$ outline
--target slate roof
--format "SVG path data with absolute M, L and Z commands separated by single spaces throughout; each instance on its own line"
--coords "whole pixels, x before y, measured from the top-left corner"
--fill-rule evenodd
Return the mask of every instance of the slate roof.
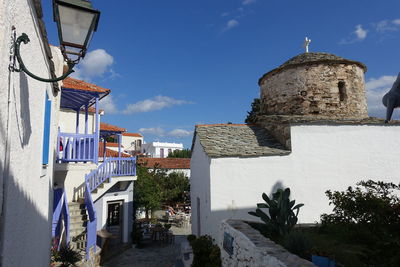
M 138 158 L 138 164 L 140 164 L 147 167 L 154 168 L 157 164 L 160 168 L 167 169 L 190 169 L 190 158 Z
M 254 125 L 240 124 L 216 124 L 212 125 L 196 125 L 195 133 L 195 137 L 198 137 L 205 152 L 210 158 L 229 157 L 255 157 L 262 156 L 285 155 L 289 154 L 291 152 L 288 150 L 277 141 L 263 128 Z
M 275 74 L 279 72 L 284 69 L 291 68 L 303 65 L 319 64 L 323 63 L 330 64 L 334 63 L 335 64 L 355 64 L 362 68 L 366 73 L 367 67 L 363 63 L 356 61 L 350 60 L 328 53 L 319 52 L 317 53 L 303 53 L 296 56 L 290 59 L 278 67 L 268 72 L 262 76 L 259 80 L 259 86 L 262 80 L 268 76 Z

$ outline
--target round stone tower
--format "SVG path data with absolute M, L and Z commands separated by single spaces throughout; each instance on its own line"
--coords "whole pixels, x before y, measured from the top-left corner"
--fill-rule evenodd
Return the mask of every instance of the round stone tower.
M 365 65 L 359 62 L 345 59 L 332 54 L 324 53 L 303 53 L 289 60 L 277 68 L 263 75 L 259 80 L 261 99 L 261 115 L 304 115 L 310 117 L 326 117 L 334 119 L 360 119 L 368 117 L 365 90 L 364 74 L 367 69 Z

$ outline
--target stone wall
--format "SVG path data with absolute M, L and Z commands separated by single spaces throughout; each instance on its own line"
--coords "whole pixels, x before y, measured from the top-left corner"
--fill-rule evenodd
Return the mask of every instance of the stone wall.
M 367 117 L 367 109 L 364 80 L 364 70 L 359 66 L 355 64 L 331 64 L 322 63 L 318 64 L 304 65 L 293 68 L 287 68 L 275 73 L 266 76 L 260 81 L 261 107 L 261 113 L 264 115 L 324 115 L 339 118 L 362 118 Z
M 240 220 L 235 220 L 230 219 L 222 221 L 220 229 L 221 240 L 223 240 L 224 234 L 227 233 L 233 238 L 233 252 L 231 256 L 223 247 L 223 241 L 219 244 L 221 249 L 222 265 L 231 267 L 248 266 L 259 266 L 280 267 L 293 266 L 312 267 L 316 265 L 297 256 L 290 253 L 279 245 L 261 235 L 258 231 L 254 229 L 246 223 Z

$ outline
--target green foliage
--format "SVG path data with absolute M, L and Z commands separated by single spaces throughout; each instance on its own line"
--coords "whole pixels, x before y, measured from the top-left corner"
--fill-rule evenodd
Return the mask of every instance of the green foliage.
M 324 228 L 328 231 L 335 228 L 335 232 L 346 237 L 349 242 L 357 242 L 365 244 L 367 249 L 364 251 L 362 260 L 369 265 L 396 266 L 400 265 L 400 233 L 400 202 L 399 195 L 400 185 L 378 181 L 367 180 L 359 182 L 355 188 L 350 187 L 345 191 L 341 192 L 337 191 L 327 191 L 326 194 L 331 202 L 334 206 L 332 214 L 322 214 L 321 219 Z
M 192 234 L 191 234 L 187 236 L 187 239 L 190 244 L 192 244 L 190 243 L 196 239 L 196 236 Z
M 70 246 L 62 245 L 59 251 L 55 250 L 52 250 L 52 261 L 57 262 L 62 262 L 61 266 L 64 267 L 71 266 L 75 266 L 76 263 L 82 259 L 82 258 L 78 251 L 73 250 Z
M 292 231 L 286 235 L 285 236 L 283 240 L 283 245 L 286 249 L 292 253 L 297 255 L 305 259 L 309 259 L 310 257 L 311 243 L 309 239 L 306 235 L 299 231 Z
M 188 177 L 182 172 L 172 172 L 160 180 L 161 185 L 162 197 L 162 202 L 172 204 L 170 203 L 184 202 L 188 200 L 190 196 L 189 197 L 190 186 Z
M 304 204 L 299 204 L 295 205 L 295 200 L 290 201 L 290 188 L 283 189 L 279 189 L 273 194 L 271 199 L 263 192 L 262 197 L 266 203 L 257 203 L 257 210 L 249 212 L 249 214 L 260 218 L 265 224 L 266 228 L 272 235 L 281 236 L 281 237 L 290 232 L 297 222 L 299 210 Z M 268 208 L 269 215 L 262 211 L 261 208 Z
M 194 256 L 193 260 L 192 267 L 205 267 L 203 266 L 212 267 L 218 267 L 222 266 L 221 259 L 221 253 L 219 247 L 213 243 L 213 239 L 208 235 L 204 235 L 197 238 L 192 236 L 191 236 L 189 241 L 189 235 L 188 238 L 189 242 L 192 247 L 193 252 Z
M 191 158 L 191 150 L 189 149 L 185 149 L 181 150 L 175 150 L 172 152 L 168 154 L 168 158 Z
M 257 119 L 257 115 L 259 115 L 261 110 L 260 101 L 260 99 L 259 98 L 255 98 L 252 103 L 251 106 L 252 109 L 251 110 L 248 114 L 245 120 L 245 123 L 256 123 Z
M 172 203 L 183 202 L 187 201 L 189 197 L 190 186 L 188 177 L 183 172 L 173 172 L 167 175 L 166 171 L 161 169 L 157 166 L 151 169 L 138 165 L 137 168 L 137 180 L 134 187 L 134 199 L 138 207 L 144 207 L 146 214 L 146 218 L 148 218 L 149 211 L 159 209 L 162 203 L 169 203 L 172 207 Z
M 148 171 L 148 169 L 137 164 L 137 180 L 135 181 L 134 192 L 134 200 L 139 207 L 144 207 L 146 214 L 147 219 L 150 210 L 154 210 L 160 207 L 162 199 L 161 194 L 161 188 L 159 180 L 160 180 L 159 173 L 157 170 L 152 171 Z
M 141 225 L 140 223 L 135 221 L 133 224 L 132 238 L 132 242 L 137 245 L 136 246 L 137 248 L 141 248 L 142 246 L 142 232 Z

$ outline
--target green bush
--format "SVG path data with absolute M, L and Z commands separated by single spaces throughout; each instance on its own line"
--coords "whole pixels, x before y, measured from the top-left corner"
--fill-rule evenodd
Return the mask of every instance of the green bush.
M 309 239 L 306 235 L 299 231 L 292 231 L 286 235 L 283 239 L 283 245 L 286 249 L 292 253 L 297 255 L 305 259 L 311 260 L 310 259 L 310 252 L 312 247 Z
M 82 259 L 82 258 L 78 251 L 73 250 L 70 246 L 62 245 L 59 251 L 54 251 L 54 253 L 52 256 L 52 260 L 55 262 L 60 262 L 63 264 L 60 266 L 64 267 L 71 266 L 75 266 L 76 263 Z
M 193 260 L 192 267 L 205 267 L 203 266 L 212 267 L 218 267 L 222 266 L 221 259 L 221 253 L 219 247 L 213 243 L 213 239 L 207 235 L 201 236 L 197 238 L 193 235 L 188 236 L 188 240 L 192 248 L 194 256 Z
M 334 206 L 332 214 L 324 214 L 320 217 L 323 225 L 322 230 L 329 231 L 335 230 L 335 233 L 344 237 L 350 243 L 354 243 L 363 244 L 366 248 L 361 257 L 363 262 L 368 265 L 383 266 L 400 266 L 400 230 L 400 201 L 399 197 L 400 185 L 378 181 L 367 180 L 359 182 L 355 188 L 350 187 L 345 191 L 327 191 L 326 194 L 331 202 Z

